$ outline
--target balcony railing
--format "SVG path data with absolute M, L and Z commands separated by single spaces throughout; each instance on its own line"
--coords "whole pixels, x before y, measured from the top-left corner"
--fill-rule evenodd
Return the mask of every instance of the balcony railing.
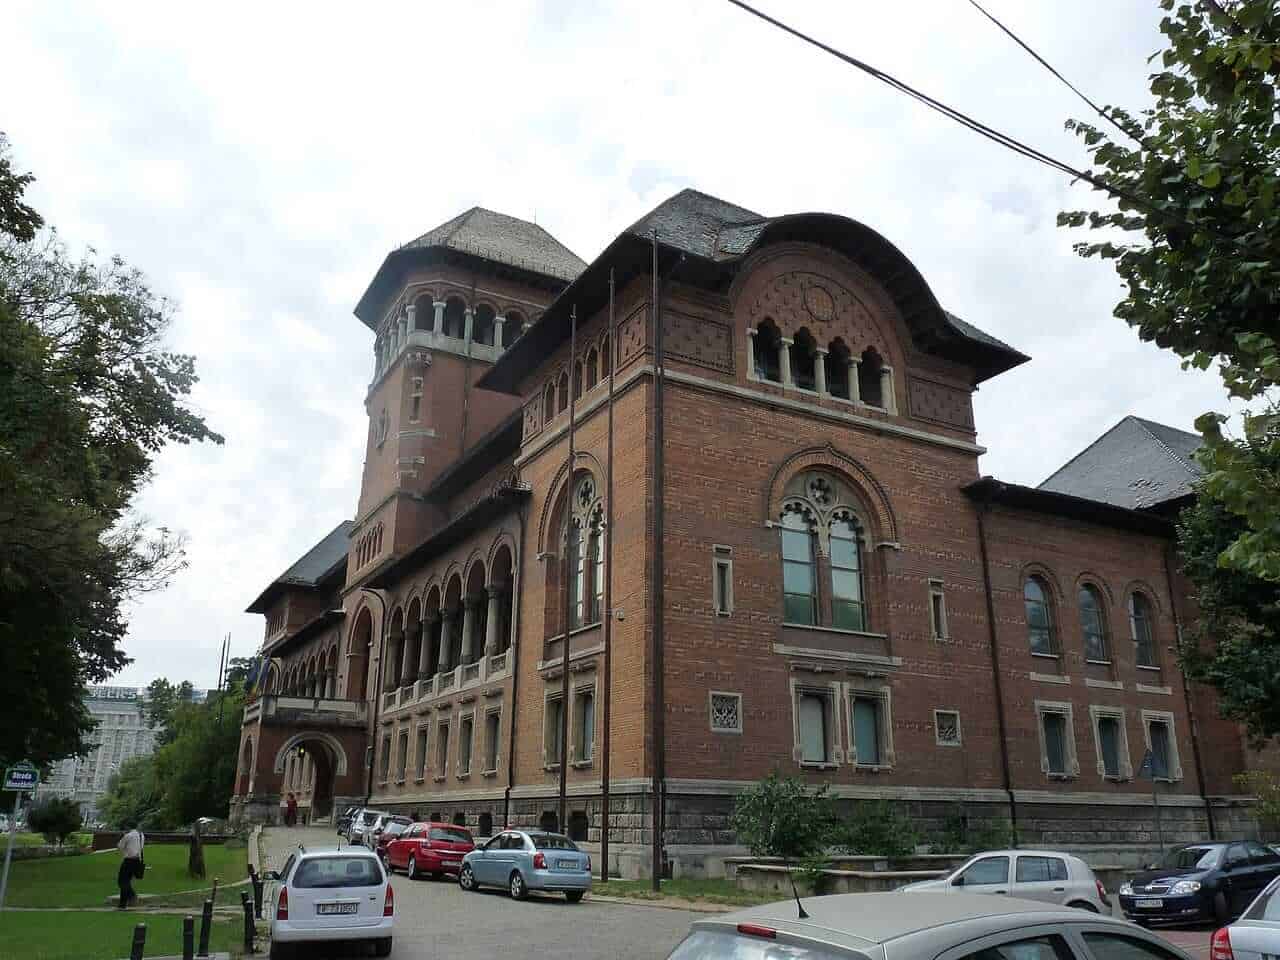
M 437 674 L 437 692 L 453 688 L 455 685 L 455 680 L 456 676 L 455 672 L 451 671 L 446 673 Z
M 505 652 L 489 656 L 488 663 L 488 675 L 492 676 L 501 673 L 506 670 L 508 654 Z
M 383 693 L 382 702 L 382 706 L 383 710 L 389 710 L 397 707 L 399 696 L 399 690 Z
M 480 663 L 477 662 L 472 664 L 464 665 L 461 672 L 461 683 L 464 684 L 479 679 L 480 673 Z

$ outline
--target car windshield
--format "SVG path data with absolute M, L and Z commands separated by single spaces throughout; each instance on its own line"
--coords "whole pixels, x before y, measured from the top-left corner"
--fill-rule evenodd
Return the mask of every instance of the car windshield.
M 556 835 L 532 834 L 530 837 L 536 849 L 567 850 L 575 851 L 578 849 L 572 841 L 565 837 Z
M 472 836 L 465 829 L 454 827 L 431 827 L 429 834 L 429 839 L 460 843 L 472 843 Z
M 395 836 L 401 834 L 408 828 L 409 824 L 396 821 L 389 822 L 384 831 L 384 836 Z
M 780 943 L 774 940 L 745 936 L 727 932 L 698 930 L 692 933 L 676 947 L 668 960 L 835 960 L 842 955 L 817 944 L 807 945 Z
M 1252 905 L 1242 919 L 1253 920 L 1280 923 L 1280 881 L 1273 881 L 1269 887 Z
M 1159 864 L 1160 868 L 1171 869 L 1209 869 L 1215 865 L 1221 848 L 1216 846 L 1191 846 L 1169 852 Z
M 297 868 L 291 886 L 298 888 L 325 888 L 379 886 L 383 881 L 381 869 L 376 860 L 368 856 L 349 857 L 334 856 L 310 858 L 302 861 Z

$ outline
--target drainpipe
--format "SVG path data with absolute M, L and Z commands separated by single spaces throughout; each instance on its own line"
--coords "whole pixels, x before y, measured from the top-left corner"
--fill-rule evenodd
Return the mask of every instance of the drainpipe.
M 1199 787 L 1199 793 L 1205 808 L 1209 837 L 1212 841 L 1217 839 L 1214 815 L 1207 792 L 1199 739 L 1198 722 L 1186 673 L 1179 667 L 1179 673 L 1188 716 L 1194 761 Z M 1172 565 L 1173 543 L 1168 543 L 1162 553 L 1171 613 L 1174 623 L 1176 637 L 1180 649 L 1182 641 L 1182 629 L 1174 587 Z
M 382 699 L 381 681 L 387 632 L 389 624 L 386 614 L 386 601 L 379 592 L 370 588 L 361 588 L 361 593 L 370 595 L 377 599 L 380 605 L 381 637 L 378 654 L 378 667 L 376 672 L 370 738 L 371 742 L 367 772 L 367 784 L 365 806 L 370 803 L 372 794 L 374 761 L 376 757 L 378 716 Z
M 503 817 L 504 829 L 510 829 L 510 807 L 511 791 L 514 777 L 516 714 L 519 684 L 520 620 L 523 566 L 525 553 L 527 503 L 522 503 L 518 511 L 520 530 L 519 561 L 513 564 L 513 618 L 511 644 L 511 664 L 509 675 L 512 679 L 511 707 L 509 725 L 509 740 L 507 784 L 504 791 L 504 804 Z
M 980 553 L 983 570 L 984 589 L 990 648 L 993 671 L 995 702 L 997 715 L 1003 785 L 1008 795 L 1012 834 L 1017 837 L 1017 806 L 1012 786 L 1008 753 L 1005 711 L 1001 676 L 1000 659 L 984 517 L 990 508 L 990 499 L 985 499 L 977 508 L 977 512 Z

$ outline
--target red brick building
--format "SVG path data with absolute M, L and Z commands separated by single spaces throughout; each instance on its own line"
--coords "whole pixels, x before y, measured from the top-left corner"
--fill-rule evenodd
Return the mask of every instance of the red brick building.
M 727 817 L 736 790 L 776 769 L 830 785 L 840 798 L 890 797 L 927 825 L 951 817 L 1013 819 L 1022 838 L 1057 844 L 1152 841 L 1150 784 L 1138 776 L 1144 753 L 1155 754 L 1167 836 L 1235 832 L 1244 813 L 1229 778 L 1250 763 L 1237 728 L 1217 719 L 1211 696 L 1188 689 L 1171 651 L 1188 604 L 1171 559 L 1171 514 L 1188 491 L 1187 434 L 1146 424 L 1146 437 L 1106 436 L 1038 489 L 981 478 L 971 395 L 978 385 L 1029 358 L 945 311 L 907 257 L 871 228 L 835 214 L 766 217 L 693 191 L 681 192 L 624 232 L 588 266 L 538 226 L 476 208 L 388 255 L 354 312 L 374 333 L 375 367 L 366 400 L 370 426 L 358 512 L 267 588 L 249 609 L 266 616 L 266 690 L 247 710 L 235 807 L 239 816 L 272 820 L 290 790 L 313 819 L 351 802 L 463 821 L 484 833 L 500 825 L 558 822 L 560 762 L 567 761 L 567 830 L 596 840 L 608 749 L 612 845 L 624 874 L 647 870 L 658 795 L 662 856 L 692 870 L 734 849 Z

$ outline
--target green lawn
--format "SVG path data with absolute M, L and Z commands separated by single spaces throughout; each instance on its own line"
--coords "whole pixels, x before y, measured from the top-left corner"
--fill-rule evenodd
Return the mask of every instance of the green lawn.
M 6 911 L 0 921 L 0 957 L 21 957 L 25 960 L 113 960 L 130 955 L 134 925 L 143 921 L 147 926 L 146 956 L 181 955 L 182 916 L 178 915 L 107 911 L 100 912 L 80 911 L 18 912 Z M 211 950 L 232 951 L 233 956 L 241 956 L 243 929 L 240 919 L 217 919 L 212 930 Z M 195 919 L 197 938 L 200 923 L 198 914 Z
M 19 832 L 15 834 L 15 846 L 41 846 L 47 844 L 47 840 L 41 833 Z M 92 842 L 92 833 L 73 833 L 68 837 L 67 845 L 78 845 L 84 847 L 90 846 Z M 0 837 L 0 844 L 7 844 L 9 835 L 5 831 Z
M 782 898 L 777 893 L 764 893 L 740 890 L 734 883 L 725 879 L 701 879 L 683 878 L 671 880 L 661 880 L 660 893 L 653 892 L 650 880 L 625 880 L 611 879 L 607 884 L 596 882 L 592 888 L 593 893 L 601 895 L 656 900 L 672 898 L 743 907 L 776 901 Z
M 116 878 L 120 860 L 114 851 L 72 857 L 18 862 L 12 863 L 7 905 L 31 907 L 64 907 L 105 906 L 107 897 L 117 895 Z M 210 886 L 214 877 L 221 877 L 226 884 L 244 879 L 246 875 L 246 852 L 243 846 L 231 850 L 219 845 L 205 845 L 206 881 L 193 880 L 186 873 L 188 850 L 187 845 L 167 845 L 151 844 L 145 848 L 146 874 L 134 883 L 135 891 L 141 895 L 162 894 Z

